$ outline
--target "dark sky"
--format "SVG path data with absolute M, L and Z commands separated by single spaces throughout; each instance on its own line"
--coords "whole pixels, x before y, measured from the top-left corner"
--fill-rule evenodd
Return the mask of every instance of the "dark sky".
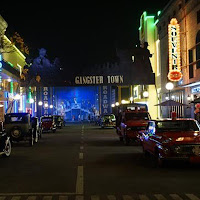
M 52 60 L 56 57 L 60 58 L 62 64 L 65 70 L 72 68 L 77 67 L 91 63 L 100 63 L 108 61 L 112 61 L 115 57 L 115 49 L 116 45 L 122 48 L 125 48 L 136 43 L 138 39 L 138 30 L 140 17 L 144 10 L 151 14 L 163 9 L 169 0 L 148 0 L 130 1 L 126 0 L 103 3 L 102 1 L 95 1 L 91 2 L 83 1 L 81 2 L 75 0 L 73 4 L 66 1 L 49 1 L 47 4 L 42 1 L 23 5 L 23 3 L 14 4 L 7 1 L 1 2 L 0 13 L 4 19 L 9 23 L 8 31 L 11 32 L 17 31 L 22 36 L 32 52 L 36 52 L 39 48 L 43 47 L 47 49 L 48 57 Z

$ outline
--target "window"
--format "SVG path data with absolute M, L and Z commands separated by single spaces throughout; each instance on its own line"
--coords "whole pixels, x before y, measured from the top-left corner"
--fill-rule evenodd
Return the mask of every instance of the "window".
M 193 78 L 194 76 L 194 69 L 193 64 L 191 64 L 193 61 L 193 50 L 189 50 L 188 52 L 189 56 L 189 78 Z
M 197 63 L 196 66 L 198 70 L 200 67 L 200 31 L 198 31 L 196 38 L 196 59 Z
M 197 12 L 197 24 L 200 23 L 200 10 L 198 11 Z

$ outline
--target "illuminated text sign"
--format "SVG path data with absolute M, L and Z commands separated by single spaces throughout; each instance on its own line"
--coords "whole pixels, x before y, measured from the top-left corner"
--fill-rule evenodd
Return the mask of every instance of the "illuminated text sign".
M 180 27 L 177 20 L 174 18 L 172 18 L 169 25 L 168 26 L 168 34 L 169 52 L 169 68 L 168 79 L 171 81 L 179 81 L 182 77 L 180 62 Z

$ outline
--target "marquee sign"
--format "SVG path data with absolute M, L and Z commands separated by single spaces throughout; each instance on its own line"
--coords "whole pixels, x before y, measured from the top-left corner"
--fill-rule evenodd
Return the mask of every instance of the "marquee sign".
M 180 62 L 180 26 L 176 18 L 172 18 L 169 25 L 168 26 L 168 36 L 169 54 L 169 68 L 168 79 L 171 81 L 178 81 L 182 79 L 181 65 Z

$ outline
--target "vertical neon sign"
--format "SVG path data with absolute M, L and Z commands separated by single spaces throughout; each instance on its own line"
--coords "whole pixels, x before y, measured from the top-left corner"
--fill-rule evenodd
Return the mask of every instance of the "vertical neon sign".
M 176 18 L 172 18 L 169 25 L 168 26 L 168 36 L 169 54 L 169 68 L 168 79 L 171 81 L 177 81 L 181 80 L 182 76 L 181 70 L 180 55 L 180 27 Z
M 2 90 L 2 73 L 1 75 L 2 71 L 2 55 L 0 53 L 0 90 Z

